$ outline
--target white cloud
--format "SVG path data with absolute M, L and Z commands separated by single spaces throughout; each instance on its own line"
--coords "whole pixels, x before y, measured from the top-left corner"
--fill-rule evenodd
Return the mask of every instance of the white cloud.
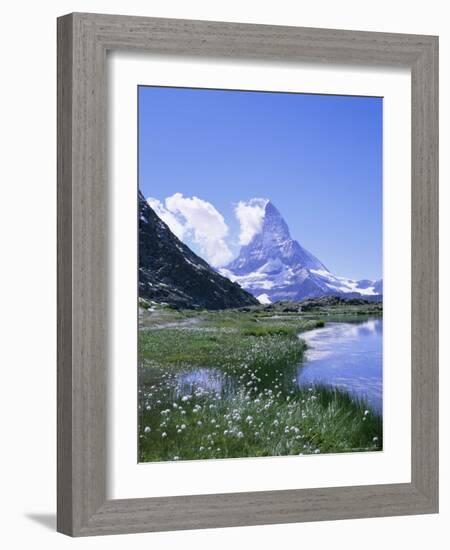
M 172 232 L 181 240 L 182 240 L 186 232 L 186 229 L 182 221 L 178 220 L 176 216 L 165 207 L 162 202 L 154 198 L 150 197 L 146 199 L 150 206 L 155 212 L 169 227 Z
M 248 201 L 240 201 L 235 207 L 234 211 L 240 225 L 239 244 L 244 245 L 249 244 L 255 234 L 257 234 L 261 229 L 264 217 L 265 207 L 268 201 L 267 199 L 257 198 L 253 198 Z
M 176 193 L 166 198 L 164 205 L 158 200 L 151 198 L 146 200 L 159 216 L 179 238 L 186 242 L 190 239 L 198 246 L 201 255 L 210 263 L 215 266 L 222 266 L 232 259 L 232 254 L 225 240 L 229 230 L 222 216 L 212 204 L 197 197 L 185 197 L 180 193 Z

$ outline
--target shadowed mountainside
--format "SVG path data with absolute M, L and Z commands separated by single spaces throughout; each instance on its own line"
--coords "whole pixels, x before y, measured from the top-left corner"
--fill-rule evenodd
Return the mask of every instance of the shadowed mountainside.
M 210 265 L 193 252 L 174 235 L 166 224 L 159 218 L 146 201 L 141 192 L 139 192 L 139 297 L 161 303 L 166 303 L 179 308 L 218 310 L 253 305 L 259 303 L 256 299 L 237 284 L 216 272 Z

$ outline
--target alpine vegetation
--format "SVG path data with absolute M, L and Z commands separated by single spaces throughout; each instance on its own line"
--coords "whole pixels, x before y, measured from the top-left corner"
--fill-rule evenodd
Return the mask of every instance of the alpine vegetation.
M 141 462 L 154 461 L 316 454 L 378 450 L 382 448 L 382 424 L 380 414 L 365 402 L 340 389 L 321 384 L 300 385 L 297 370 L 304 359 L 306 345 L 298 335 L 325 326 L 320 318 L 314 320 L 291 314 L 277 315 L 277 320 L 258 307 L 250 312 L 231 310 L 227 312 L 184 312 L 141 304 L 139 351 L 139 457 Z

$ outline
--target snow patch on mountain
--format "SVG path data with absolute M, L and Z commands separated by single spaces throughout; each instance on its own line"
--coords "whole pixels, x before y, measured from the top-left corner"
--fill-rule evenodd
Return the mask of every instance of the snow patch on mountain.
M 370 281 L 366 280 L 362 281 L 357 281 L 343 277 L 335 276 L 329 272 L 321 270 L 311 270 L 311 272 L 321 278 L 329 289 L 345 294 L 352 293 L 358 293 L 364 296 L 375 296 L 380 293 L 375 291 L 375 286 L 377 281 Z
M 270 304 L 272 303 L 269 296 L 265 293 L 258 296 L 257 297 L 258 301 L 262 304 Z

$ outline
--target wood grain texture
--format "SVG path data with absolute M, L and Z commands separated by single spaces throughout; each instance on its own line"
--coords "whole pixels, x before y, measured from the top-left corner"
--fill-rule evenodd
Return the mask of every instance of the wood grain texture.
M 296 522 L 437 512 L 438 506 L 438 157 L 438 37 L 364 32 L 87 14 L 71 14 L 58 19 L 58 477 L 58 531 L 74 536 Z M 412 77 L 412 482 L 405 484 L 187 496 L 107 501 L 106 496 L 106 475 L 108 308 L 108 183 L 106 169 L 106 51 L 130 49 L 142 52 L 209 57 L 215 56 L 294 62 L 352 63 L 409 67 Z
M 438 295 L 438 157 L 438 46 L 437 40 L 422 52 L 412 68 L 412 321 L 411 333 L 412 343 L 412 477 L 415 487 L 432 500 L 437 510 L 438 504 L 438 321 L 439 300 Z
M 72 45 L 72 24 L 71 17 L 58 20 L 58 49 L 57 68 L 58 98 L 57 110 L 58 126 L 57 155 L 57 202 L 58 208 L 57 231 L 57 276 L 58 280 L 57 299 L 57 361 L 58 365 L 57 376 L 57 391 L 58 395 L 57 412 L 58 437 L 57 452 L 57 529 L 69 533 L 72 523 L 72 503 L 73 499 L 72 482 L 72 448 L 71 435 L 72 413 L 72 386 L 71 381 L 72 359 L 72 293 L 71 289 L 72 271 L 71 253 L 72 249 L 72 233 L 71 229 L 72 209 L 71 177 L 72 157 L 72 61 L 71 57 Z

